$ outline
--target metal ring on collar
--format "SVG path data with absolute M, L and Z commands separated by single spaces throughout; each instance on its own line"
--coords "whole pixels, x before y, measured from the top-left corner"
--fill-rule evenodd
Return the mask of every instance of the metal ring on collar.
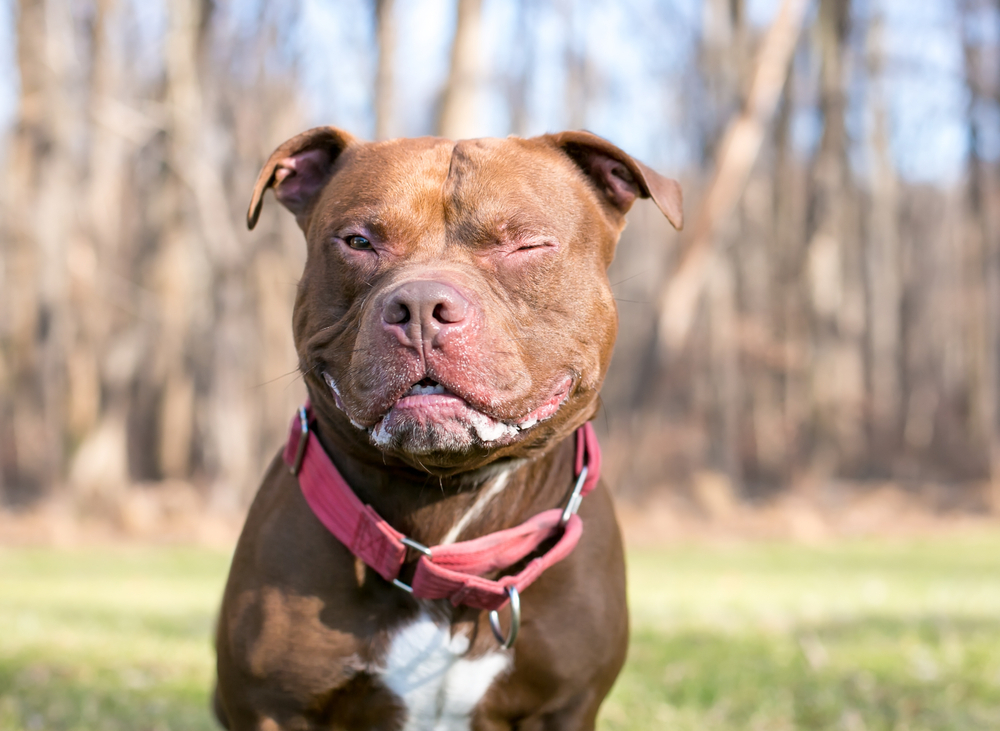
M 511 617 L 509 634 L 505 637 L 500 626 L 498 611 L 493 609 L 489 614 L 489 620 L 492 631 L 502 649 L 509 649 L 514 643 L 516 639 L 520 628 L 521 616 L 519 593 L 516 587 L 511 585 L 505 588 L 509 598 L 510 612 Z

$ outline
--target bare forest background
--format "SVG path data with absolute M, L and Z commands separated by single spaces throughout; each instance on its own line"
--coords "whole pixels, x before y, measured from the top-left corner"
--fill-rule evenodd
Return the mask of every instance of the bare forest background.
M 304 128 L 331 122 L 367 138 L 428 134 L 464 137 L 590 128 L 684 184 L 688 226 L 675 235 L 651 204 L 636 204 L 611 271 L 620 313 L 620 336 L 596 425 L 607 454 L 607 478 L 622 499 L 638 503 L 667 495 L 757 503 L 786 493 L 813 494 L 831 484 L 897 484 L 915 493 L 929 485 L 975 494 L 983 511 L 1000 505 L 1000 0 L 813 0 L 288 0 L 0 0 L 0 161 L 0 504 L 20 509 L 60 495 L 83 507 L 109 505 L 138 490 L 186 491 L 225 511 L 245 507 L 304 393 L 290 335 L 291 306 L 305 251 L 293 218 L 271 202 L 251 236 L 243 215 L 258 168 L 276 145 Z

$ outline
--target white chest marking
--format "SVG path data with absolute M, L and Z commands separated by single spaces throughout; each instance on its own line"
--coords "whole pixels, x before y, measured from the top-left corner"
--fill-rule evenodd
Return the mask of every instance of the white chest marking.
M 442 540 L 441 545 L 454 543 L 459 535 L 471 522 L 482 514 L 485 509 L 494 498 L 501 493 L 506 486 L 509 476 L 509 470 L 505 470 L 494 478 L 492 483 L 489 487 L 482 491 L 473 504 L 452 527 Z
M 428 615 L 422 613 L 416 620 L 399 631 L 392 639 L 381 680 L 401 698 L 407 710 L 407 718 L 403 731 L 469 731 L 472 712 L 497 676 L 510 666 L 511 654 L 497 651 L 472 660 L 462 658 L 469 648 L 469 639 L 463 635 L 452 636 L 448 625 L 435 623 Z

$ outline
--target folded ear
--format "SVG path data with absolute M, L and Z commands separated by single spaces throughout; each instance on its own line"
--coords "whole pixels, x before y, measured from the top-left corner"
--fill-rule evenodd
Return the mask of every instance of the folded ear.
M 651 198 L 675 229 L 680 230 L 683 226 L 683 204 L 681 187 L 677 181 L 663 176 L 627 154 L 603 138 L 585 131 L 569 131 L 544 136 L 571 158 L 590 178 L 607 201 L 622 214 L 627 212 L 637 197 Z
M 286 141 L 273 152 L 259 174 L 254 189 L 247 215 L 247 227 L 252 230 L 255 226 L 259 217 L 264 193 L 273 186 L 277 200 L 295 214 L 300 226 L 304 226 L 305 217 L 319 193 L 330 179 L 335 162 L 344 149 L 356 141 L 353 136 L 339 129 L 327 126 L 310 129 Z

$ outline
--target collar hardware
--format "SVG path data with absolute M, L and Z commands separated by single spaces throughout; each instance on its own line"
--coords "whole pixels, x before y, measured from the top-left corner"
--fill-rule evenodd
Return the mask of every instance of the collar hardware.
M 582 502 L 583 493 L 582 495 L 583 488 L 586 483 L 588 472 L 588 466 L 584 465 L 581 470 L 575 483 L 573 490 L 561 515 L 560 521 L 560 525 L 565 526 L 569 521 L 571 517 L 577 513 Z
M 419 599 L 432 600 L 448 599 L 454 606 L 463 605 L 490 612 L 490 626 L 501 645 L 508 649 L 515 641 L 520 625 L 520 594 L 549 567 L 569 556 L 579 541 L 584 527 L 577 512 L 583 498 L 596 486 L 600 473 L 601 453 L 593 428 L 588 421 L 575 432 L 574 486 L 566 505 L 539 513 L 519 525 L 462 542 L 428 547 L 396 530 L 369 505 L 363 504 L 341 475 L 309 426 L 311 415 L 308 402 L 299 408 L 292 422 L 283 456 L 314 515 L 345 547 L 388 582 Z M 484 578 L 518 564 L 549 539 L 557 539 L 546 552 L 528 561 L 518 574 L 505 575 L 496 580 Z M 398 578 L 410 548 L 420 553 L 409 585 Z M 511 609 L 510 629 L 506 635 L 501 632 L 497 610 L 509 605 Z
M 298 413 L 300 424 L 300 434 L 294 460 L 290 468 L 291 474 L 297 477 L 301 469 L 306 447 L 308 443 L 309 427 L 306 404 L 299 407 Z
M 500 625 L 498 610 L 490 610 L 489 619 L 491 629 L 502 649 L 508 649 L 515 643 L 520 627 L 521 619 L 520 600 L 517 588 L 512 585 L 507 587 L 511 617 L 509 633 L 505 636 Z
M 424 545 L 408 537 L 404 536 L 399 539 L 401 543 L 416 550 L 429 558 L 433 558 L 431 549 Z

